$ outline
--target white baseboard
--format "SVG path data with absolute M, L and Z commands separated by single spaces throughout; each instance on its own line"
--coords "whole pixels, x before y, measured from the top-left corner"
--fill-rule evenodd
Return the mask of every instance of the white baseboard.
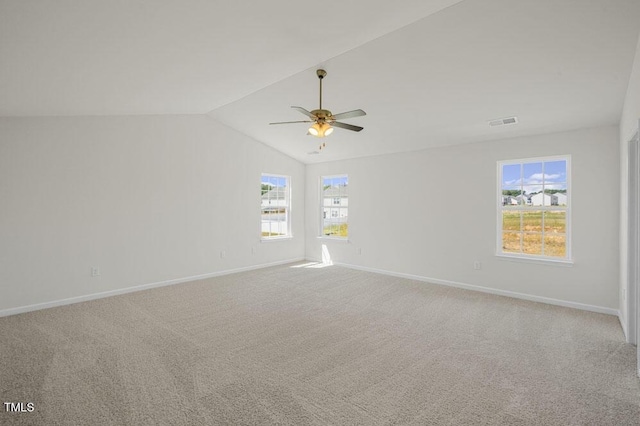
M 290 263 L 298 262 L 304 260 L 304 258 L 296 258 L 287 260 L 274 262 L 227 270 L 163 281 L 124 288 L 97 293 L 35 304 L 0 310 L 0 317 L 8 316 L 33 311 L 72 304 L 118 295 L 150 289 L 192 281 L 253 270 Z
M 550 298 L 503 290 L 452 281 L 409 274 L 378 269 L 349 264 L 339 263 L 333 263 L 336 265 L 358 270 L 377 273 L 392 276 L 441 285 L 482 292 L 496 295 L 509 297 L 531 301 L 572 308 L 610 315 L 619 316 L 619 311 L 615 309 Z
M 622 316 L 622 312 L 620 310 L 618 313 L 618 317 L 624 336 L 626 342 L 629 343 L 630 341 L 628 334 L 627 328 L 627 324 L 626 319 Z

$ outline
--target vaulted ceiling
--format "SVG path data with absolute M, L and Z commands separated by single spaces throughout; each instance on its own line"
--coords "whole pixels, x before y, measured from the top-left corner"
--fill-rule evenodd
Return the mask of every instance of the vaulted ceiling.
M 207 114 L 233 128 L 306 163 L 317 162 L 618 123 L 640 30 L 640 0 L 399 0 L 395 2 L 355 0 L 307 3 L 291 0 L 240 2 L 200 0 L 29 0 L 0 0 L 0 116 L 174 114 Z M 318 107 L 318 85 L 315 70 L 321 67 L 329 71 L 324 83 L 324 107 L 336 113 L 362 107 L 368 116 L 343 121 L 365 127 L 359 134 L 338 129 L 326 139 L 327 147 L 316 155 L 319 139 L 307 136 L 305 124 L 269 126 L 269 122 L 305 119 L 289 106 Z M 487 120 L 516 115 L 520 123 L 514 126 L 488 127 Z

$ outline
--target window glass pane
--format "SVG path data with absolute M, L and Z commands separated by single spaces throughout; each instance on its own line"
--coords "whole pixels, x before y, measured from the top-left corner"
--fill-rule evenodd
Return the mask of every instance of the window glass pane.
M 546 234 L 544 237 L 544 255 L 548 256 L 561 257 L 566 257 L 566 236 L 562 235 Z
M 545 211 L 544 214 L 544 230 L 546 235 L 553 234 L 562 234 L 566 233 L 566 211 Z
M 544 198 L 543 187 L 538 185 L 533 185 L 528 187 L 527 194 L 527 205 L 534 207 L 544 205 Z
M 502 178 L 501 187 L 516 187 L 521 185 L 521 164 L 509 164 L 507 165 L 503 165 L 502 170 Z
M 509 206 L 522 205 L 523 203 L 522 191 L 520 187 L 504 187 L 502 190 L 502 206 Z
M 525 189 L 530 186 L 543 184 L 543 166 L 542 162 L 536 162 L 534 163 L 527 163 L 523 164 L 523 186 Z M 528 193 L 533 192 L 527 190 Z
M 503 232 L 502 236 L 502 240 L 503 252 L 512 253 L 521 253 L 521 233 L 513 232 Z
M 561 188 L 555 190 L 554 194 L 554 203 L 556 203 L 552 205 L 565 206 L 567 206 L 568 202 L 566 186 L 566 184 L 560 184 L 556 185 L 553 185 Z
M 525 211 L 522 215 L 522 230 L 526 232 L 542 232 L 542 211 Z
M 567 183 L 566 168 L 566 160 L 561 160 L 557 161 L 545 162 L 544 164 L 545 186 L 556 183 Z
M 272 218 L 272 212 L 270 209 L 267 215 L 267 236 L 271 236 L 273 235 L 275 230 L 274 229 Z
M 326 221 L 323 230 L 323 235 L 327 236 L 331 236 L 336 234 L 338 232 L 334 223 L 330 221 Z
M 527 254 L 538 255 L 542 255 L 542 234 L 535 234 L 523 233 L 523 253 Z
M 502 229 L 505 231 L 521 231 L 521 211 L 503 211 L 503 222 Z
M 270 217 L 271 236 L 275 236 L 280 235 L 280 225 L 278 217 L 278 212 L 275 210 L 271 212 Z
M 266 236 L 270 236 L 272 235 L 271 222 L 270 217 L 269 219 L 270 213 L 269 211 L 267 214 L 267 215 L 265 231 L 266 231 Z

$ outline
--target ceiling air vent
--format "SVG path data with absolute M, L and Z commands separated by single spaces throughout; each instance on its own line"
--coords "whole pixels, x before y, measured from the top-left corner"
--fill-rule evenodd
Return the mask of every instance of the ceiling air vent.
M 496 119 L 488 121 L 489 126 L 492 127 L 500 126 L 505 125 L 517 124 L 518 120 L 517 121 L 517 117 L 513 116 L 514 117 L 509 117 Z

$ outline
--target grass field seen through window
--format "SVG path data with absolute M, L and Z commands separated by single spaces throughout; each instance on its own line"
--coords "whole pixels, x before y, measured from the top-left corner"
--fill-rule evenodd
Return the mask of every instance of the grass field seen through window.
M 323 231 L 323 235 L 327 236 L 348 237 L 348 223 L 343 223 L 341 224 L 331 224 L 324 227 Z
M 519 253 L 557 257 L 566 257 L 566 211 L 503 211 L 503 225 L 502 244 L 504 253 Z

